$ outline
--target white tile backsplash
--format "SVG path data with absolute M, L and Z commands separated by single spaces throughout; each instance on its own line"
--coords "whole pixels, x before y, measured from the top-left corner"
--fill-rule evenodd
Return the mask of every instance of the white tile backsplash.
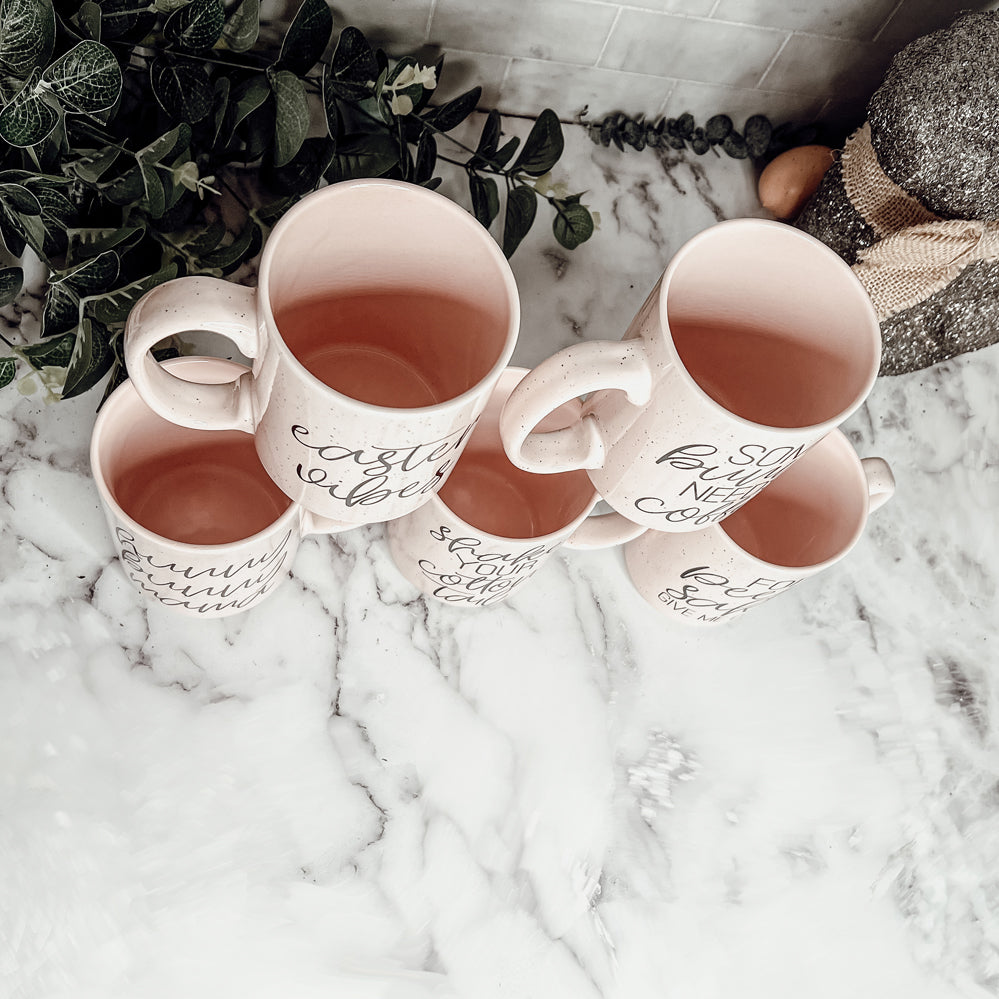
M 898 4 L 898 0 L 865 0 L 861 2 L 846 2 L 842 0 L 719 0 L 712 13 L 715 18 L 733 22 L 820 34 L 843 39 L 871 40 Z
M 661 76 L 645 75 L 595 67 L 556 65 L 542 60 L 512 59 L 501 88 L 500 105 L 511 114 L 535 115 L 544 107 L 556 109 L 562 118 L 574 118 L 585 109 L 602 118 L 608 109 L 620 109 L 634 116 L 643 114 L 650 118 L 660 113 L 676 83 Z
M 759 82 L 762 89 L 842 99 L 867 98 L 880 83 L 892 55 L 875 44 L 797 33 L 791 36 L 777 58 Z
M 608 40 L 600 65 L 605 68 L 739 87 L 752 87 L 759 80 L 786 40 L 787 33 L 711 20 L 656 13 L 628 8 L 623 10 Z
M 596 64 L 618 12 L 616 5 L 605 3 L 589 3 L 578 0 L 495 0 L 485 3 L 480 0 L 437 0 L 430 30 L 429 42 L 468 50 L 586 65 Z
M 586 106 L 591 120 L 616 111 L 653 118 L 690 111 L 700 120 L 720 111 L 737 118 L 759 112 L 776 121 L 803 121 L 835 112 L 836 121 L 859 123 L 892 55 L 912 39 L 949 23 L 962 10 L 995 9 L 999 0 L 616 0 L 349 0 L 332 4 L 337 29 L 354 23 L 392 56 L 406 53 L 447 54 L 442 97 L 451 96 L 477 83 L 483 85 L 482 107 L 496 107 L 505 113 L 531 116 L 550 106 L 568 121 Z M 287 0 L 292 13 L 297 0 Z
M 741 130 L 749 116 L 763 113 L 775 122 L 791 122 L 802 124 L 815 121 L 825 106 L 825 100 L 804 94 L 737 88 L 679 80 L 671 93 L 662 111 L 664 115 L 676 117 L 688 111 L 701 123 L 717 112 L 727 114 L 733 121 L 737 129 Z

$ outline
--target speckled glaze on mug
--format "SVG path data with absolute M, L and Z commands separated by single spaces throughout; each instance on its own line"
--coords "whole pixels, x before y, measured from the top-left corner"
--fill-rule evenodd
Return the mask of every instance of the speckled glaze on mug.
M 751 498 L 860 405 L 872 387 L 880 362 L 880 330 L 870 299 L 848 265 L 823 243 L 789 226 L 761 219 L 738 219 L 719 223 L 698 234 L 678 251 L 620 341 L 590 341 L 566 348 L 540 364 L 514 391 L 502 415 L 501 430 L 510 459 L 520 467 L 538 472 L 585 468 L 600 495 L 625 517 L 667 533 L 693 531 L 723 519 Z M 795 387 L 809 403 L 807 422 L 776 425 L 738 415 L 721 404 L 688 372 L 674 341 L 674 330 L 692 326 L 726 328 L 772 339 L 770 370 L 795 378 L 799 356 L 814 361 L 814 371 Z M 547 412 L 568 399 L 590 393 L 581 421 L 558 433 L 536 433 L 533 428 Z M 751 390 L 759 375 L 749 363 L 743 374 L 735 364 L 736 383 Z
M 599 498 L 586 476 L 578 471 L 539 476 L 516 469 L 505 456 L 498 430 L 499 413 L 513 388 L 527 373 L 526 369 L 510 367 L 502 375 L 446 488 L 414 512 L 391 522 L 387 527 L 390 550 L 399 571 L 425 594 L 450 605 L 469 608 L 491 606 L 523 587 L 558 548 L 592 549 L 612 547 L 638 536 L 644 529 L 615 512 L 592 515 Z M 515 537 L 483 530 L 484 520 L 475 508 L 484 504 L 509 510 L 503 517 L 508 523 L 520 521 L 523 528 Z M 572 401 L 550 415 L 542 429 L 563 427 L 580 418 L 580 402 Z M 525 481 L 532 489 L 532 502 L 542 509 L 538 516 L 520 519 Z M 460 491 L 465 517 L 460 516 L 448 504 L 450 490 Z M 488 463 L 488 477 L 481 477 L 482 460 Z
M 858 458 L 845 436 L 838 430 L 831 432 L 730 518 L 694 532 L 680 534 L 649 531 L 625 546 L 626 565 L 633 584 L 646 601 L 669 618 L 685 624 L 705 626 L 726 623 L 841 560 L 862 536 L 869 515 L 890 499 L 894 492 L 894 479 L 887 463 L 880 457 Z
M 165 537 L 147 528 L 122 508 L 116 490 L 132 468 L 146 459 L 182 463 L 203 444 L 242 435 L 236 431 L 195 431 L 164 420 L 142 401 L 131 382 L 127 380 L 112 393 L 98 414 L 90 444 L 91 467 L 109 529 L 125 573 L 145 598 L 196 619 L 222 617 L 244 612 L 259 604 L 285 580 L 303 536 L 336 532 L 343 526 L 313 514 L 284 497 L 283 510 L 270 524 L 252 535 L 222 544 L 191 544 Z M 246 367 L 229 360 L 188 356 L 163 362 L 174 377 L 195 379 L 205 384 L 228 385 L 245 373 Z
M 189 427 L 252 431 L 263 466 L 286 495 L 319 515 L 354 525 L 391 520 L 419 507 L 446 478 L 514 348 L 519 328 L 519 300 L 512 272 L 496 242 L 472 215 L 445 197 L 416 185 L 384 180 L 359 180 L 329 185 L 303 199 L 283 216 L 266 242 L 260 262 L 257 290 L 206 277 L 182 277 L 151 290 L 131 311 L 124 337 L 126 366 L 139 394 L 163 418 Z M 455 357 L 442 356 L 432 363 L 459 370 L 460 388 L 434 404 L 405 409 L 362 402 L 328 386 L 301 364 L 282 337 L 274 314 L 312 300 L 397 293 L 401 291 L 444 296 L 489 316 L 489 334 L 467 375 Z M 150 350 L 165 337 L 196 330 L 226 335 L 252 363 L 252 370 L 230 385 L 193 384 L 176 379 L 154 360 Z M 399 316 L 399 331 L 420 351 L 419 330 L 406 325 L 407 316 Z

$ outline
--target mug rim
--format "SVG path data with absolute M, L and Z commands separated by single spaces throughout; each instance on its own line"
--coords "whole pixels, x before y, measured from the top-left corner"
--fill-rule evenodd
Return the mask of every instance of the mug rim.
M 583 511 L 572 520 L 557 530 L 544 535 L 534 535 L 525 538 L 497 535 L 474 526 L 455 513 L 441 498 L 438 493 L 434 493 L 424 505 L 428 507 L 432 504 L 443 509 L 454 522 L 484 540 L 512 544 L 522 544 L 526 546 L 533 544 L 543 544 L 551 541 L 560 544 L 567 540 L 583 522 L 587 519 L 601 498 L 594 488 L 593 494 Z M 419 508 L 397 520 L 419 513 Z
M 856 478 L 861 497 L 862 510 L 847 541 L 839 547 L 834 554 L 821 561 L 799 566 L 790 566 L 765 560 L 744 549 L 724 529 L 724 520 L 708 525 L 707 530 L 715 530 L 722 535 L 721 543 L 729 552 L 749 560 L 751 564 L 769 570 L 778 569 L 801 578 L 817 573 L 841 560 L 852 550 L 864 533 L 870 514 L 870 494 L 862 460 L 841 430 L 833 429 L 817 441 L 797 461 L 805 460 L 815 448 L 825 446 L 834 447 L 846 455 L 850 466 L 850 474 Z
M 454 521 L 483 539 L 496 542 L 515 543 L 546 543 L 559 536 L 558 544 L 566 541 L 587 518 L 602 498 L 590 481 L 590 497 L 581 513 L 561 527 L 544 535 L 533 535 L 528 538 L 515 538 L 495 534 L 476 527 L 454 512 L 441 497 L 439 491 L 432 493 L 426 505 L 434 504 L 445 511 Z M 531 371 L 527 368 L 508 364 L 499 375 L 487 402 L 487 406 L 493 402 L 493 395 L 499 391 L 504 381 L 508 379 L 512 383 L 506 393 L 507 398 L 519 382 Z M 565 473 L 530 473 L 547 477 Z M 461 461 L 462 455 L 458 460 L 448 479 L 453 475 Z M 500 451 L 506 456 L 504 447 L 500 438 Z M 501 410 L 506 401 L 505 397 L 497 408 Z M 418 509 L 405 516 L 412 516 L 418 513 Z
M 362 413 L 373 412 L 422 415 L 460 407 L 473 399 L 484 387 L 493 383 L 500 372 L 507 367 L 518 342 L 521 318 L 521 306 L 519 292 L 512 270 L 499 245 L 475 217 L 456 202 L 432 190 L 402 181 L 380 178 L 358 178 L 325 185 L 303 198 L 284 213 L 274 227 L 264 245 L 258 269 L 257 306 L 264 323 L 267 343 L 272 344 L 299 375 L 305 377 L 315 388 L 330 394 L 338 403 L 357 408 Z M 437 204 L 471 231 L 484 238 L 487 253 L 496 263 L 506 291 L 509 311 L 502 350 L 494 363 L 484 375 L 460 394 L 428 406 L 404 407 L 381 406 L 356 399 L 326 384 L 302 364 L 281 335 L 271 307 L 270 274 L 273 259 L 284 233 L 298 217 L 314 210 L 316 199 L 348 196 L 349 191 L 362 188 L 390 189 Z M 256 375 L 259 359 L 254 359 L 253 371 Z
M 824 434 L 835 429 L 859 408 L 872 390 L 878 376 L 882 348 L 879 323 L 873 304 L 847 263 L 828 246 L 816 238 L 790 225 L 773 220 L 748 216 L 720 221 L 701 230 L 684 242 L 671 259 L 661 277 L 658 296 L 658 339 L 663 342 L 673 364 L 683 380 L 709 408 L 742 426 L 781 435 L 797 435 Z M 876 332 L 874 363 L 851 402 L 834 415 L 821 422 L 797 427 L 777 427 L 753 421 L 729 410 L 713 399 L 690 373 L 681 359 L 671 336 L 667 307 L 669 288 L 683 260 L 702 243 L 714 238 L 719 230 L 732 228 L 760 228 L 784 232 L 792 239 L 796 239 L 816 253 L 826 256 L 842 272 L 849 273 L 863 293 L 861 308 L 868 313 L 873 328 Z
M 102 502 L 135 534 L 158 544 L 164 544 L 183 552 L 206 553 L 229 551 L 236 552 L 242 547 L 257 543 L 266 535 L 279 533 L 284 526 L 295 527 L 293 521 L 297 519 L 300 534 L 304 507 L 289 496 L 287 509 L 276 519 L 256 533 L 234 541 L 208 545 L 179 541 L 158 534 L 138 522 L 120 506 L 108 485 L 106 471 L 100 459 L 101 442 L 108 436 L 108 425 L 114 418 L 116 410 L 134 400 L 152 411 L 139 395 L 131 379 L 127 379 L 108 396 L 97 415 L 91 435 L 89 454 L 91 477 L 97 487 Z M 196 367 L 206 362 L 231 370 L 236 377 L 250 370 L 245 365 L 233 360 L 203 355 L 184 355 L 159 362 L 166 368 Z

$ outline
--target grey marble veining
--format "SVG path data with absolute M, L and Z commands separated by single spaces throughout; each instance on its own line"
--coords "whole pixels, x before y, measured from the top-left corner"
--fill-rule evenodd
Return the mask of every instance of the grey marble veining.
M 222 621 L 190 623 L 141 600 L 114 559 L 85 457 L 97 393 L 56 405 L 5 390 L 0 428 L 0 979 L 10 999 L 141 999 L 241 997 L 712 999 L 733 995 L 937 999 L 994 996 L 999 982 L 999 699 L 995 680 L 999 493 L 999 355 L 995 346 L 919 373 L 881 380 L 845 429 L 861 454 L 880 454 L 892 464 L 898 489 L 846 560 L 721 630 L 697 632 L 662 619 L 632 591 L 620 552 L 564 552 L 507 603 L 470 613 L 427 602 L 393 568 L 381 526 L 304 542 L 287 583 L 255 611 Z M 601 218 L 595 238 L 571 254 L 556 246 L 543 217 L 513 260 L 525 316 L 515 362 L 530 366 L 573 341 L 618 337 L 671 255 L 690 236 L 721 218 L 760 213 L 748 167 L 726 158 L 618 154 L 569 128 L 562 172 Z M 25 297 L 21 321 L 32 323 L 38 300 Z

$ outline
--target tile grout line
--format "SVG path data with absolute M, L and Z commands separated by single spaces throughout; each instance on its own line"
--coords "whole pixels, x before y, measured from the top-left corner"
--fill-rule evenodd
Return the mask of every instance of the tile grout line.
M 723 84 L 689 77 L 672 75 L 662 76 L 656 74 L 598 67 L 582 63 L 568 63 L 558 60 L 551 60 L 535 57 L 491 52 L 466 48 L 446 49 L 456 55 L 465 55 L 470 57 L 483 56 L 493 58 L 501 58 L 507 61 L 500 83 L 505 83 L 514 64 L 518 62 L 525 65 L 545 66 L 573 70 L 588 70 L 596 68 L 605 73 L 617 76 L 632 77 L 641 80 L 655 80 L 662 81 L 675 89 L 676 84 L 685 83 L 706 87 L 733 91 L 746 94 L 761 93 L 799 97 L 804 93 L 799 89 L 763 88 L 756 85 L 746 86 Z M 829 99 L 824 94 L 803 94 L 814 100 Z
M 763 82 L 773 67 L 788 44 L 794 33 L 789 31 L 782 43 L 765 68 L 752 89 L 757 90 L 763 89 Z
M 905 0 L 899 0 L 888 14 L 883 22 L 871 38 L 871 43 L 876 43 L 894 17 L 900 10 L 904 6 Z
M 432 27 L 436 12 L 438 0 L 431 0 L 428 12 L 424 34 L 424 45 L 429 44 L 432 36 Z
M 606 49 L 622 15 L 623 7 L 619 5 L 616 10 L 614 16 L 595 60 L 592 64 L 593 68 L 605 68 L 600 65 L 606 51 Z

